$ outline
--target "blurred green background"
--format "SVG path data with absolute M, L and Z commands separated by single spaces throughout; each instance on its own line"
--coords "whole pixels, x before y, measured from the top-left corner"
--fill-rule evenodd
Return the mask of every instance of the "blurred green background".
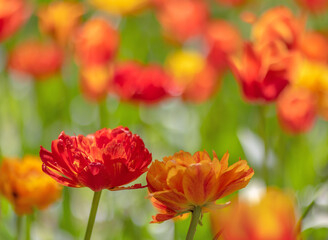
M 229 149 L 231 164 L 240 158 L 248 160 L 250 166 L 254 168 L 255 175 L 250 184 L 249 189 L 264 185 L 261 174 L 261 163 L 264 152 L 264 145 L 262 140 L 263 126 L 261 119 L 261 107 L 245 103 L 241 96 L 238 86 L 231 73 L 225 74 L 221 89 L 214 97 L 205 103 L 197 105 L 183 101 L 179 98 L 169 99 L 155 105 L 146 105 L 121 102 L 115 96 L 109 95 L 106 100 L 98 104 L 89 102 L 82 97 L 78 84 L 78 68 L 72 59 L 67 60 L 61 73 L 45 81 L 26 81 L 19 76 L 8 73 L 5 69 L 7 52 L 23 39 L 40 35 L 37 25 L 37 17 L 33 14 L 27 24 L 12 37 L 0 45 L 0 157 L 21 157 L 26 154 L 38 155 L 40 144 L 49 150 L 51 142 L 63 131 L 69 134 L 89 134 L 103 127 L 114 128 L 120 125 L 129 127 L 131 131 L 140 135 L 153 155 L 153 159 L 160 159 L 182 149 L 193 153 L 199 150 L 215 151 L 220 157 Z M 304 221 L 304 239 L 328 239 L 328 188 L 327 184 L 328 172 L 328 128 L 326 122 L 319 119 L 313 129 L 306 134 L 295 136 L 286 135 L 278 125 L 276 114 L 275 105 L 268 105 L 264 113 L 266 125 L 265 131 L 269 142 L 269 181 L 270 185 L 293 190 L 299 202 L 300 211 L 304 210 L 318 191 L 319 193 L 315 206 Z M 136 239 L 184 239 L 190 222 L 190 218 L 177 222 L 170 221 L 160 224 L 148 224 L 156 211 L 145 197 L 148 192 L 144 189 L 131 191 L 103 192 L 93 233 L 93 239 L 119 240 Z M 62 240 L 81 239 L 84 234 L 93 192 L 86 188 L 80 189 L 64 188 L 62 199 L 47 210 L 35 213 L 32 218 L 32 239 L 39 240 L 58 239 Z M 121 37 L 118 59 L 123 60 L 135 59 L 145 63 L 152 62 L 163 64 L 167 55 L 180 47 L 166 42 L 161 33 L 161 29 L 153 10 L 146 10 L 140 14 L 116 19 Z M 259 1 L 244 8 L 227 8 L 213 2 L 210 9 L 213 18 L 225 19 L 237 25 L 245 38 L 249 37 L 250 26 L 243 22 L 239 16 L 242 11 L 249 10 L 258 15 L 270 7 L 283 4 L 291 7 L 296 12 L 301 12 L 292 1 L 267 0 Z M 10 205 L 5 199 L 1 198 L 0 227 L 0 239 L 6 240 L 15 239 L 15 216 Z M 308 17 L 307 28 L 326 31 L 328 24 L 328 14 Z M 195 239 L 212 239 L 208 216 L 204 215 L 202 227 L 198 227 Z M 98 13 L 89 6 L 86 18 Z M 52 1 L 38 0 L 34 4 L 44 4 Z M 145 176 L 140 178 L 145 184 Z M 241 194 L 250 190 L 244 189 Z

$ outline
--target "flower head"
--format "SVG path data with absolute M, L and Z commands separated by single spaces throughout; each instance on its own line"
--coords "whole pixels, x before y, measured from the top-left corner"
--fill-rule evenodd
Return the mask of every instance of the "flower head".
M 303 18 L 294 16 L 292 12 L 286 7 L 276 7 L 271 9 L 266 12 L 254 23 L 252 31 L 252 36 L 254 41 L 258 44 L 266 44 L 271 42 L 278 41 L 282 42 L 288 49 L 294 49 L 298 47 L 298 44 L 304 31 L 305 22 Z
M 305 32 L 299 43 L 299 49 L 303 56 L 309 60 L 314 61 L 322 62 L 323 63 L 327 63 L 328 61 L 328 38 L 323 34 L 319 32 L 312 31 L 312 32 Z
M 120 1 L 114 0 L 89 0 L 90 3 L 97 8 L 101 10 L 103 10 L 111 14 L 123 15 L 127 15 L 132 14 L 138 11 L 139 11 L 147 6 L 149 2 L 149 0 L 118 0 Z
M 132 101 L 142 102 L 147 103 L 155 103 L 161 100 L 170 96 L 170 91 L 172 84 L 171 78 L 167 75 L 161 67 L 156 65 L 149 65 L 143 66 L 136 62 L 131 61 L 118 64 L 115 70 L 112 86 L 114 90 L 123 100 Z
M 21 161 L 18 159 L 4 159 L 0 167 L 0 193 L 12 203 L 17 214 L 21 215 L 33 213 L 32 212 L 34 208 L 40 209 L 44 209 L 46 208 L 61 196 L 61 186 L 48 176 L 43 173 L 40 166 L 41 162 L 38 157 L 30 156 L 26 156 Z
M 156 160 L 151 166 L 147 174 L 147 179 L 149 196 L 155 199 L 156 207 L 161 209 L 160 213 L 153 217 L 153 222 L 161 222 L 175 217 L 192 210 L 197 206 L 201 206 L 204 210 L 217 207 L 215 201 L 228 195 L 246 186 L 255 172 L 250 168 L 245 160 L 241 160 L 228 167 L 228 161 L 229 155 L 227 152 L 220 161 L 213 151 L 214 157 L 212 161 L 207 151 L 200 151 L 192 155 L 188 152 L 180 151 L 172 156 L 164 158 L 162 162 Z
M 219 3 L 224 5 L 229 6 L 235 7 L 240 6 L 244 4 L 250 0 L 215 0 Z
M 326 11 L 328 7 L 328 1 L 326 0 L 294 0 L 303 8 L 315 13 L 322 13 Z
M 92 66 L 86 66 L 81 68 L 80 77 L 80 84 L 81 90 L 83 94 L 88 100 L 95 101 L 99 101 L 105 98 L 107 94 L 110 87 L 111 82 L 113 75 L 113 71 L 112 66 L 94 65 Z
M 20 26 L 24 24 L 28 17 L 30 12 L 26 4 L 23 0 L 0 0 L 0 42 L 13 34 Z
M 80 18 L 83 14 L 84 10 L 83 6 L 79 3 L 60 1 L 55 1 L 44 7 L 40 9 L 38 16 L 39 16 L 39 25 L 41 30 L 45 33 L 49 35 L 54 39 L 61 45 L 65 45 L 72 35 L 73 32 L 79 23 Z
M 273 188 L 269 188 L 265 194 L 258 203 L 253 203 L 245 201 L 235 201 L 228 207 L 222 210 L 218 210 L 211 214 L 211 222 L 214 235 L 221 232 L 221 239 L 226 240 L 264 240 L 296 240 L 300 232 L 299 226 L 297 226 L 297 220 L 294 200 L 290 194 L 285 193 L 278 189 Z
M 295 59 L 295 56 L 289 52 L 277 42 L 273 42 L 269 45 L 263 46 L 261 49 L 249 43 L 245 44 L 240 57 L 231 57 L 231 68 L 238 82 L 240 83 L 245 99 L 251 102 L 271 102 L 277 99 L 282 90 L 288 85 L 291 77 Z
M 119 45 L 119 36 L 117 31 L 107 22 L 101 18 L 95 18 L 86 22 L 77 32 L 74 39 L 75 46 L 75 50 L 78 61 L 83 65 L 103 65 L 107 63 L 114 57 Z
M 27 41 L 18 45 L 11 53 L 9 57 L 9 67 L 14 70 L 23 73 L 30 75 L 37 79 L 45 78 L 53 74 L 57 73 L 60 69 L 62 65 L 64 56 L 62 50 L 54 44 L 50 43 L 44 43 L 37 41 Z
M 120 186 L 127 184 L 135 180 L 141 175 L 148 170 L 147 166 L 152 162 L 152 157 L 141 138 L 137 135 L 130 132 L 128 128 L 118 127 L 112 130 L 105 128 L 87 136 L 80 135 L 76 136 L 68 136 L 63 132 L 59 135 L 58 139 L 53 141 L 51 147 L 51 152 L 45 149 L 41 145 L 40 155 L 43 165 L 43 171 L 60 183 L 66 186 L 73 187 L 88 187 L 95 191 L 99 191 L 103 189 L 115 190 L 126 189 Z M 141 184 L 137 184 L 128 188 L 140 188 Z
M 228 61 L 229 56 L 235 53 L 242 48 L 242 41 L 241 36 L 237 28 L 229 23 L 225 21 L 221 20 L 215 20 L 217 21 L 210 22 L 207 26 L 205 32 L 205 40 L 209 48 L 208 59 L 209 62 L 218 69 L 224 69 L 227 67 Z
M 206 25 L 209 15 L 208 11 L 207 6 L 204 2 L 196 0 L 168 0 L 162 4 L 158 11 L 158 18 L 164 30 L 165 34 L 171 39 L 175 40 L 179 42 L 184 42 L 190 38 L 198 35 L 202 32 Z
M 315 121 L 316 117 L 316 96 L 308 90 L 303 88 L 291 87 L 287 87 L 282 93 L 279 97 L 277 103 L 277 113 L 279 121 L 283 128 L 288 132 L 296 134 L 308 131 L 313 125 Z
M 209 99 L 218 90 L 221 81 L 218 78 L 219 75 L 200 53 L 193 51 L 188 51 L 182 50 L 174 53 L 168 56 L 166 60 L 166 67 L 167 71 L 172 77 L 174 81 L 177 86 L 177 93 L 181 94 L 183 99 L 194 102 L 199 103 L 203 102 Z

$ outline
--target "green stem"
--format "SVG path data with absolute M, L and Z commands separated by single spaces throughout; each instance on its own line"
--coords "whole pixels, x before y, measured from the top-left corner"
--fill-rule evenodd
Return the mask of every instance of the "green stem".
M 17 214 L 16 225 L 16 240 L 21 240 L 22 230 L 22 216 L 18 216 Z
M 100 198 L 101 196 L 101 191 L 97 191 L 99 192 L 94 192 L 94 194 L 91 208 L 89 218 L 87 227 L 84 240 L 90 240 L 94 224 L 98 207 Z
M 262 165 L 262 172 L 264 181 L 267 186 L 268 186 L 269 182 L 268 167 L 268 161 L 269 149 L 269 145 L 267 136 L 266 131 L 267 131 L 266 126 L 266 106 L 262 105 L 264 106 L 260 106 L 260 115 L 261 133 L 264 146 L 264 151 Z
M 200 206 L 196 206 L 193 211 L 192 213 L 192 217 L 191 221 L 187 235 L 186 240 L 192 240 L 194 239 L 195 231 L 196 233 L 196 228 L 198 224 L 201 213 L 201 208 Z
M 31 234 L 30 234 L 32 219 L 32 215 L 27 215 L 26 218 L 26 229 L 25 236 L 25 240 L 30 240 L 31 238 L 30 239 Z
M 100 127 L 103 128 L 108 128 L 108 116 L 107 103 L 105 98 L 103 101 L 98 104 L 99 108 Z

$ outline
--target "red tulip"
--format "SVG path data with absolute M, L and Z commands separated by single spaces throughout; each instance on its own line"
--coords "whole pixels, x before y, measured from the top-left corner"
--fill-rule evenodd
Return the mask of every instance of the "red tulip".
M 137 135 L 130 132 L 128 128 L 118 127 L 112 130 L 110 129 L 103 129 L 89 135 L 68 136 L 63 132 L 59 135 L 58 139 L 53 141 L 50 152 L 41 146 L 40 155 L 43 165 L 43 171 L 61 184 L 70 187 L 88 187 L 96 192 L 104 189 L 115 190 L 141 188 L 141 184 L 137 184 L 130 187 L 119 187 L 133 181 L 148 170 L 147 166 L 151 163 L 152 157 L 141 138 Z

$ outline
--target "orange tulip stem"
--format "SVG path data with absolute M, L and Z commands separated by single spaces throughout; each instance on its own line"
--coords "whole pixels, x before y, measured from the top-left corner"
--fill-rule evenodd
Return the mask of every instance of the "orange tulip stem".
M 99 202 L 101 195 L 101 191 L 97 191 L 99 192 L 94 192 L 94 194 L 91 209 L 90 211 L 88 223 L 86 231 L 84 240 L 90 240 L 94 224 L 96 216 L 99 203 Z
M 193 240 L 196 231 L 197 225 L 198 225 L 201 213 L 201 208 L 200 206 L 196 206 L 193 211 L 192 214 L 191 222 L 189 228 L 187 235 L 186 240 Z
M 32 215 L 26 215 L 26 225 L 25 229 L 26 227 L 25 231 L 26 229 L 25 234 L 25 240 L 29 240 L 31 239 L 30 235 L 31 236 L 30 232 L 32 220 Z

